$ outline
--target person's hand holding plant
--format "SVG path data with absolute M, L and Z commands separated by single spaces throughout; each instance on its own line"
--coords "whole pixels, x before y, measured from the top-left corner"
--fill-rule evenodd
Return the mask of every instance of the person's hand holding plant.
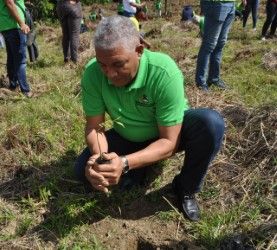
M 105 126 L 105 124 L 101 123 L 98 130 L 96 131 L 98 148 L 99 148 L 99 153 L 91 156 L 88 161 L 86 166 L 85 173 L 87 179 L 94 188 L 107 194 L 109 193 L 108 187 L 112 185 L 116 185 L 119 181 L 122 174 L 123 168 L 123 163 L 121 157 L 114 152 L 110 153 L 102 152 L 101 146 L 99 140 L 99 135 Z M 125 127 L 122 123 L 118 121 L 120 119 L 118 118 L 112 121 L 120 126 Z
M 105 193 L 108 193 L 108 187 L 114 185 L 118 184 L 119 181 L 122 174 L 123 166 L 122 160 L 116 153 L 112 152 L 113 153 L 102 153 L 102 157 L 107 161 L 99 164 L 98 161 L 100 155 L 98 154 L 91 156 L 88 162 L 87 161 L 86 172 L 86 176 L 91 185 L 96 189 Z

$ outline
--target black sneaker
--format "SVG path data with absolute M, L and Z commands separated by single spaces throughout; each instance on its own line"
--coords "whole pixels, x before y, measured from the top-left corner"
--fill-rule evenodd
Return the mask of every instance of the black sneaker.
M 197 87 L 201 90 L 205 92 L 209 92 L 209 88 L 207 84 L 203 84 L 201 85 L 197 85 Z

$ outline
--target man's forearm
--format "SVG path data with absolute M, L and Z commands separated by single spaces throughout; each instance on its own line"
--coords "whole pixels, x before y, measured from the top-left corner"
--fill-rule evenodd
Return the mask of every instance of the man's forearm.
M 96 132 L 96 130 L 94 129 L 86 129 L 86 141 L 89 148 L 92 154 L 97 154 L 105 152 L 108 152 L 108 144 L 104 133 L 100 132 Z
M 128 162 L 130 169 L 140 168 L 145 166 L 150 165 L 156 162 L 167 158 L 174 154 L 176 149 L 176 145 L 169 140 L 167 139 L 158 139 L 158 140 L 150 144 L 150 145 L 143 149 L 134 153 L 127 155 Z
M 130 5 L 137 8 L 141 8 L 145 6 L 144 2 L 143 4 L 131 3 L 130 4 Z
M 13 18 L 14 18 L 19 25 L 19 26 L 23 26 L 21 25 L 25 24 L 24 20 L 21 19 L 16 6 L 13 0 L 6 0 L 5 2 L 8 9 Z

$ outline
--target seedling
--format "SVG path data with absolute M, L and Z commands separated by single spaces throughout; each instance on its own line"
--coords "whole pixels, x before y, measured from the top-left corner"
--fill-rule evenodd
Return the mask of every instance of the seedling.
M 104 157 L 105 152 L 102 151 L 101 146 L 99 140 L 99 135 L 105 127 L 105 123 L 104 122 L 99 124 L 99 128 L 96 131 L 97 138 L 97 142 L 99 150 L 100 155 L 96 160 L 97 164 L 103 164 L 110 163 L 110 160 L 105 159 L 105 155 Z M 125 127 L 124 124 L 118 121 L 120 117 L 119 117 L 114 120 L 113 119 L 113 123 L 115 123 L 123 127 L 123 128 Z M 108 198 L 110 195 L 110 191 L 106 187 L 104 192 L 105 192 Z
M 104 122 L 99 124 L 99 128 L 96 131 L 97 138 L 97 142 L 100 154 L 100 155 L 96 160 L 96 161 L 98 164 L 102 164 L 109 163 L 109 160 L 105 159 L 105 158 L 104 154 L 107 152 L 103 152 L 101 148 L 101 146 L 99 140 L 99 135 L 101 132 L 105 127 L 105 123 Z M 124 124 L 118 121 L 121 118 L 119 117 L 112 121 L 112 122 L 117 124 L 118 125 L 122 126 L 123 128 L 125 127 Z

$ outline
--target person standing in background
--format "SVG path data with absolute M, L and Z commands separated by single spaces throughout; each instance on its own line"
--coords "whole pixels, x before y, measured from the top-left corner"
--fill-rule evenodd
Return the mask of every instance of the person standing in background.
M 266 13 L 267 15 L 266 20 L 263 26 L 262 31 L 262 40 L 265 40 L 267 31 L 271 25 L 269 37 L 273 37 L 276 31 L 277 25 L 277 0 L 267 0 L 266 9 Z
M 27 97 L 31 97 L 32 95 L 29 85 L 26 78 L 26 67 L 27 63 L 26 50 L 26 35 L 30 30 L 29 26 L 25 24 L 25 9 L 24 0 L 0 0 L 0 31 L 4 38 L 6 46 L 7 56 L 7 70 L 9 81 L 9 88 L 14 91 L 19 84 L 21 92 Z
M 80 39 L 80 31 L 82 16 L 82 11 L 81 4 L 79 0 L 59 0 L 57 4 L 57 13 L 61 24 L 62 30 L 62 43 L 64 59 L 65 64 L 71 60 L 73 63 L 77 63 L 78 59 L 78 51 Z
M 258 16 L 259 0 L 246 0 L 246 3 L 245 8 L 243 14 L 243 28 L 247 27 L 246 26 L 247 20 L 249 16 L 250 12 L 252 12 L 252 14 L 253 26 L 252 26 L 254 31 L 256 31 L 257 17 Z
M 123 5 L 124 11 L 122 15 L 126 17 L 130 17 L 135 16 L 136 12 L 137 12 L 137 8 L 142 8 L 144 7 L 146 3 L 145 2 L 141 3 L 137 3 L 137 1 L 135 0 L 124 0 L 122 1 Z
M 220 67 L 222 56 L 222 51 L 225 44 L 227 40 L 228 33 L 235 15 L 235 0 L 225 1 L 201 0 L 201 9 L 205 17 L 204 29 L 201 47 L 200 48 L 197 61 L 196 76 L 195 75 L 196 84 L 200 89 L 204 91 L 208 91 L 210 85 L 214 85 L 222 89 L 226 88 L 224 81 L 220 77 Z

